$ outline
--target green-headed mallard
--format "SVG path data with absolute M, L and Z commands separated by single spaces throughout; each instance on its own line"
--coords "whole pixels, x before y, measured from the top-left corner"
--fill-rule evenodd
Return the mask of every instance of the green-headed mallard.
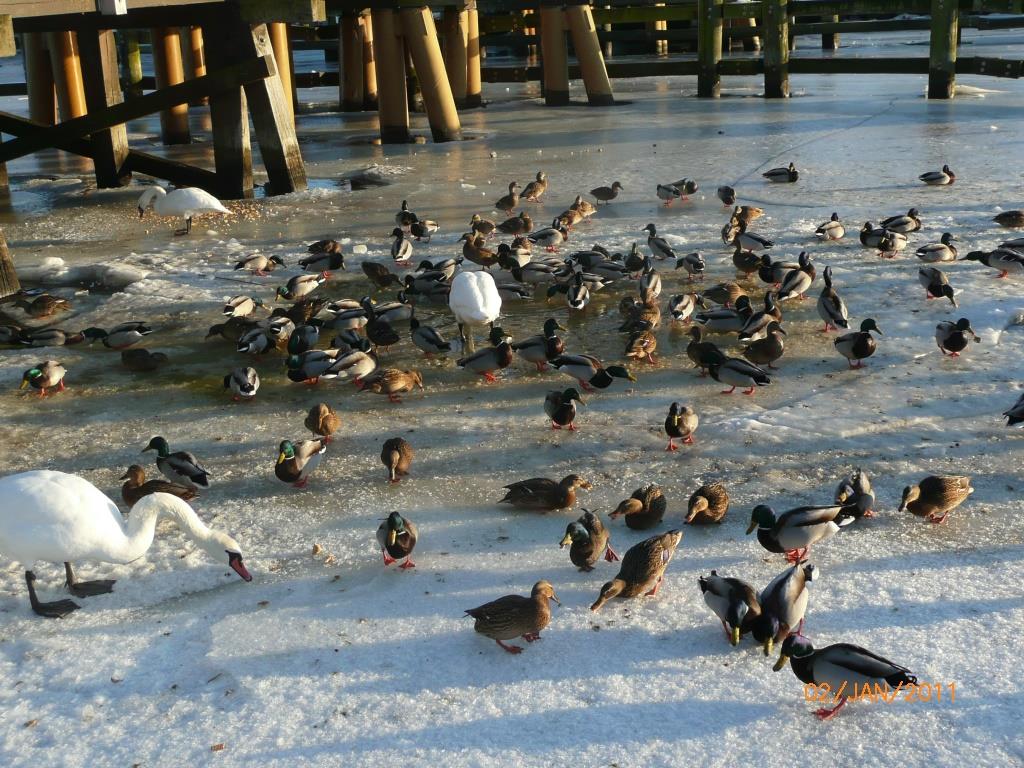
M 652 256 L 661 259 L 677 259 L 676 253 L 666 240 L 657 234 L 657 229 L 653 223 L 649 223 L 642 231 L 646 231 L 648 234 L 647 242 Z
M 792 183 L 797 181 L 799 177 L 799 173 L 792 162 L 786 167 L 779 167 L 773 168 L 761 174 L 763 178 L 767 179 L 769 182 L 780 183 Z
M 409 319 L 410 329 L 410 337 L 414 345 L 424 352 L 424 357 L 429 357 L 435 354 L 444 354 L 451 351 L 451 343 L 445 340 L 436 329 L 431 326 L 422 325 L 414 316 Z
M 880 226 L 887 231 L 905 234 L 919 230 L 922 225 L 917 208 L 912 208 L 905 214 L 889 217 L 881 221 Z
M 636 530 L 647 530 L 661 523 L 667 509 L 667 501 L 663 494 L 661 487 L 655 484 L 637 489 L 630 498 L 623 500 L 609 516 L 612 520 L 622 515 L 628 528 Z
M 948 278 L 942 270 L 936 267 L 921 267 L 918 272 L 919 282 L 926 290 L 926 300 L 937 298 L 947 297 L 954 307 L 958 306 L 955 296 L 956 292 L 949 282 Z
M 19 388 L 24 388 L 29 385 L 38 390 L 41 397 L 45 397 L 48 389 L 56 388 L 61 392 L 65 390 L 64 378 L 67 372 L 66 368 L 58 362 L 53 360 L 48 360 L 37 364 L 24 372 L 21 383 Z
M 927 518 L 929 523 L 943 523 L 949 512 L 963 503 L 974 490 L 970 484 L 970 478 L 966 476 L 938 476 L 930 475 L 913 485 L 908 486 L 904 489 L 898 511 L 908 510 L 915 515 Z
M 698 307 L 704 307 L 701 296 L 695 293 L 685 293 L 673 296 L 669 301 L 668 306 L 668 310 L 672 317 L 673 321 L 687 323 L 689 323 L 694 313 Z
M 408 229 L 412 224 L 418 220 L 417 215 L 409 209 L 407 200 L 402 200 L 400 210 L 394 215 L 394 220 L 398 227 Z
M 125 481 L 122 486 L 121 494 L 124 501 L 130 508 L 144 496 L 155 493 L 168 493 L 187 501 L 196 498 L 198 494 L 193 486 L 187 486 L 159 479 L 147 480 L 144 469 L 139 465 L 133 463 L 120 479 Z
M 440 226 L 436 221 L 425 219 L 419 219 L 411 225 L 409 229 L 412 236 L 418 241 L 426 240 L 429 244 L 432 234 L 439 230 Z
M 708 331 L 723 333 L 739 333 L 753 314 L 753 310 L 749 298 L 745 294 L 736 299 L 735 306 L 730 308 L 724 306 L 698 313 L 694 317 L 695 322 Z
M 543 228 L 532 233 L 527 236 L 528 241 L 536 245 L 540 245 L 550 252 L 557 252 L 559 246 L 568 241 L 568 232 L 566 227 L 557 219 L 552 221 L 552 226 Z
M 849 312 L 845 302 L 833 287 L 831 266 L 826 266 L 824 272 L 824 287 L 818 299 L 817 306 L 817 312 L 824 322 L 823 332 L 827 332 L 831 329 L 849 329 Z
M 576 489 L 591 489 L 592 485 L 577 474 L 570 474 L 559 482 L 546 478 L 533 478 L 506 485 L 507 493 L 498 503 L 508 503 L 518 508 L 534 510 L 549 511 L 571 508 L 576 502 Z
M 756 529 L 759 543 L 769 552 L 784 553 L 790 562 L 797 562 L 805 557 L 811 545 L 829 538 L 854 519 L 842 505 L 820 506 L 806 506 L 795 508 L 777 516 L 771 506 L 759 505 L 753 509 L 750 523 L 746 531 L 748 535 Z
M 928 185 L 938 186 L 951 185 L 955 183 L 956 177 L 955 173 L 950 169 L 948 165 L 943 165 L 941 171 L 930 171 L 920 175 L 918 179 Z
M 59 311 L 68 311 L 72 308 L 71 301 L 43 293 L 30 300 L 25 298 L 18 298 L 12 304 L 21 309 L 30 316 L 37 319 L 47 318 Z
M 563 340 L 556 334 L 556 330 L 567 330 L 554 318 L 548 318 L 543 324 L 543 333 L 512 344 L 512 350 L 519 354 L 523 359 L 535 364 L 539 372 L 547 369 L 547 362 L 563 354 L 565 346 Z
M 578 380 L 585 391 L 608 388 L 616 378 L 629 380 L 635 383 L 636 379 L 625 367 L 615 365 L 603 367 L 601 361 L 593 356 L 582 355 L 561 355 L 551 360 L 550 364 L 560 372 Z
M 403 229 L 396 227 L 391 231 L 391 237 L 394 238 L 390 247 L 390 251 L 393 261 L 400 266 L 408 266 L 413 255 L 413 248 L 411 240 L 407 238 Z
M 842 693 L 847 690 L 852 697 L 858 691 L 875 691 L 878 686 L 884 685 L 897 690 L 917 684 L 917 678 L 906 668 L 896 664 L 857 645 L 841 643 L 815 650 L 810 640 L 798 635 L 789 635 L 782 645 L 780 658 L 772 668 L 776 671 L 782 670 L 788 660 L 794 673 L 804 684 L 816 686 L 839 697 L 839 703 L 831 709 L 822 708 L 814 712 L 819 719 L 825 720 L 833 718 L 846 703 L 849 697 Z
M 411 556 L 417 542 L 417 529 L 411 520 L 400 515 L 397 511 L 393 511 L 379 526 L 376 533 L 377 540 L 381 548 L 384 565 L 387 566 L 402 558 L 406 560 L 398 567 L 404 570 L 415 567 L 415 563 L 411 560 Z
M 165 353 L 159 352 L 154 352 L 144 349 L 139 348 L 137 349 L 127 349 L 121 351 L 121 361 L 123 366 L 130 371 L 138 373 L 149 372 L 155 371 L 168 362 L 168 357 Z
M 316 346 L 319 340 L 320 330 L 319 326 L 309 325 L 296 325 L 289 335 L 286 347 L 287 352 L 291 355 L 299 354 L 312 349 Z
M 712 342 L 703 341 L 704 332 L 702 326 L 696 326 L 690 329 L 691 340 L 688 344 L 686 349 L 687 355 L 694 363 L 694 367 L 700 369 L 700 377 L 707 376 L 707 370 L 710 365 L 724 362 L 727 358 L 720 348 Z
M 665 207 L 671 207 L 673 201 L 681 197 L 681 191 L 673 185 L 669 184 L 656 184 L 656 195 L 659 199 L 664 201 Z
M 544 410 L 551 421 L 552 429 L 560 429 L 564 426 L 568 427 L 569 431 L 577 431 L 574 422 L 577 412 L 575 401 L 585 406 L 585 402 L 578 391 L 574 387 L 563 390 L 549 391 L 545 397 Z
M 278 266 L 285 266 L 285 262 L 280 256 L 274 255 L 269 256 L 261 254 L 254 254 L 235 263 L 234 270 L 240 270 L 245 269 L 258 276 L 267 276 Z
M 285 286 L 278 287 L 274 298 L 293 301 L 305 297 L 321 286 L 331 276 L 326 271 L 315 274 L 302 274 L 292 277 Z
M 294 355 L 289 355 L 285 362 L 288 379 L 296 383 L 317 384 L 320 378 L 337 378 L 331 371 L 337 362 L 340 351 L 336 349 L 310 350 Z
M 782 641 L 791 634 L 801 635 L 809 596 L 807 583 L 813 581 L 817 573 L 815 566 L 805 562 L 798 562 L 778 575 L 757 595 L 761 610 L 761 616 L 753 622 L 752 633 L 755 639 L 762 644 L 766 657 L 771 655 L 774 643 Z
M 664 430 L 669 439 L 668 445 L 665 450 L 671 452 L 679 449 L 675 444 L 675 440 L 679 439 L 686 444 L 693 444 L 693 434 L 699 425 L 699 416 L 691 406 L 681 406 L 677 401 L 670 404 L 669 411 L 664 423 Z
M 334 240 L 320 240 L 308 246 L 309 256 L 300 259 L 297 263 L 305 272 L 319 272 L 335 270 L 347 271 L 341 244 Z
M 935 334 L 935 340 L 940 351 L 944 356 L 948 353 L 952 357 L 958 357 L 968 346 L 969 341 L 980 342 L 980 338 L 973 329 L 968 318 L 961 318 L 957 322 L 943 321 L 937 324 Z
M 951 244 L 958 239 L 951 234 L 953 233 L 946 232 L 942 234 L 939 242 L 927 244 L 917 249 L 915 253 L 920 260 L 927 263 L 949 262 L 953 262 L 957 260 L 958 252 L 957 248 Z
M 864 366 L 863 360 L 874 354 L 877 346 L 875 339 L 871 335 L 871 330 L 882 335 L 874 319 L 868 318 L 862 321 L 859 331 L 844 334 L 836 338 L 833 343 L 837 351 L 848 359 L 850 368 L 860 368 Z
M 541 198 L 546 191 L 548 186 L 547 175 L 542 171 L 538 171 L 534 181 L 528 183 L 522 192 L 522 198 L 531 202 L 539 202 Z
M 754 340 L 743 348 L 742 354 L 746 359 L 758 366 L 765 365 L 770 369 L 775 369 L 774 362 L 781 358 L 785 349 L 785 344 L 783 338 L 787 333 L 775 319 L 768 323 L 764 338 Z
M 799 268 L 787 273 L 780 286 L 777 297 L 780 302 L 795 298 L 804 299 L 803 294 L 809 289 L 813 282 L 816 274 L 812 261 L 806 252 L 800 252 L 798 259 Z
M 360 384 L 361 390 L 386 395 L 391 402 L 397 403 L 401 402 L 400 394 L 411 392 L 417 386 L 422 392 L 424 388 L 421 374 L 415 370 L 403 370 L 392 368 L 376 369 L 372 374 L 362 377 Z
M 520 199 L 519 191 L 521 188 L 517 182 L 513 181 L 508 186 L 508 193 L 497 200 L 494 204 L 495 209 L 505 211 L 506 215 L 511 215 L 512 211 L 519 205 Z
M 842 239 L 845 235 L 845 227 L 841 222 L 836 212 L 833 212 L 829 220 L 815 229 L 815 234 L 819 239 L 827 241 L 836 241 Z
M 223 382 L 224 387 L 232 392 L 234 401 L 254 398 L 260 386 L 260 378 L 256 370 L 251 367 L 238 367 L 224 377 Z
M 340 426 L 341 420 L 336 411 L 326 403 L 319 403 L 311 407 L 304 421 L 304 426 L 312 433 L 323 438 L 325 442 L 331 442 L 334 434 Z
M 521 637 L 529 643 L 541 639 L 539 633 L 550 623 L 550 612 L 549 599 L 560 603 L 551 584 L 542 580 L 535 584 L 529 598 L 516 595 L 507 595 L 475 608 L 465 610 L 466 614 L 475 619 L 474 629 L 481 634 L 492 639 L 507 652 L 517 654 L 522 652 L 523 647 L 505 644 L 501 641 Z
M 1008 228 L 1019 228 L 1024 227 L 1024 210 L 1010 210 L 998 213 L 993 219 L 996 223 Z
M 729 390 L 722 390 L 722 394 L 732 394 L 737 387 L 745 387 L 742 394 L 753 395 L 757 387 L 771 385 L 771 380 L 766 371 L 755 365 L 740 358 L 726 356 L 724 360 L 709 363 L 708 371 L 714 380 L 731 386 Z
M 153 331 L 144 321 L 130 321 L 118 324 L 108 330 L 94 327 L 86 328 L 80 333 L 89 344 L 99 341 L 107 348 L 118 350 L 127 348 L 137 343 Z
M 295 442 L 284 440 L 279 444 L 279 452 L 275 466 L 275 474 L 279 480 L 293 485 L 297 488 L 305 487 L 309 477 L 315 470 L 321 461 L 327 447 L 327 442 L 322 438 L 303 440 Z
M 247 317 L 253 314 L 257 307 L 263 307 L 263 302 L 261 298 L 244 295 L 238 295 L 228 299 L 222 311 L 226 317 Z
M 209 472 L 198 463 L 196 458 L 191 452 L 183 451 L 171 452 L 167 440 L 160 435 L 152 438 L 142 452 L 153 450 L 157 452 L 156 464 L 161 473 L 170 481 L 198 488 L 209 488 Z
M 570 545 L 570 561 L 581 570 L 589 572 L 602 554 L 607 562 L 619 561 L 619 557 L 611 547 L 608 533 L 599 516 L 585 508 L 579 520 L 568 523 L 565 534 L 560 543 L 560 548 Z
M 698 580 L 704 601 L 720 620 L 730 643 L 734 646 L 739 645 L 741 635 L 750 632 L 754 623 L 761 615 L 761 609 L 756 592 L 752 586 L 737 578 L 719 576 L 713 569 L 708 577 L 701 576 Z
M 688 510 L 685 519 L 685 524 L 701 524 L 720 523 L 728 511 L 729 505 L 729 497 L 725 487 L 722 483 L 704 484 L 692 494 L 688 502 Z
M 609 186 L 601 186 L 590 190 L 590 194 L 597 200 L 599 205 L 601 202 L 608 203 L 616 198 L 618 194 L 623 188 L 619 181 L 615 181 Z
M 380 458 L 388 473 L 388 478 L 391 483 L 398 483 L 402 477 L 408 475 L 415 453 L 411 443 L 400 437 L 394 437 L 385 441 L 382 447 Z
M 750 314 L 746 321 L 738 333 L 738 340 L 743 341 L 755 341 L 766 337 L 769 324 L 773 322 L 782 322 L 782 312 L 776 300 L 776 295 L 769 291 L 764 294 L 764 308 Z
M 766 253 L 760 255 L 761 265 L 757 271 L 759 279 L 766 284 L 779 287 L 789 272 L 800 267 L 799 263 L 788 262 L 773 260 L 770 254 Z
M 666 569 L 683 535 L 679 530 L 671 530 L 665 533 L 651 537 L 633 546 L 623 555 L 619 572 L 615 579 L 603 585 L 598 598 L 591 606 L 591 611 L 597 611 L 609 600 L 615 598 L 633 598 L 641 595 L 650 596 L 656 595 Z
M 870 479 L 866 472 L 860 468 L 856 468 L 854 472 L 840 483 L 835 492 L 834 499 L 836 503 L 844 506 L 844 512 L 849 512 L 855 517 L 874 517 L 873 507 L 875 502 L 875 498 Z
M 685 177 L 672 183 L 671 186 L 676 188 L 680 194 L 681 200 L 687 200 L 689 195 L 691 195 L 697 192 L 699 188 L 697 182 L 691 179 Z
M 1016 276 L 1024 275 L 1024 253 L 1010 248 L 1000 247 L 988 252 L 982 251 L 973 251 L 964 256 L 961 260 L 977 261 L 991 268 L 999 271 L 998 278 L 1006 278 L 1011 272 Z
M 513 360 L 513 352 L 511 344 L 511 339 L 500 327 L 493 327 L 490 331 L 489 336 L 492 346 L 480 350 L 455 362 L 458 367 L 480 375 L 488 382 L 496 382 L 495 372 L 510 366 Z

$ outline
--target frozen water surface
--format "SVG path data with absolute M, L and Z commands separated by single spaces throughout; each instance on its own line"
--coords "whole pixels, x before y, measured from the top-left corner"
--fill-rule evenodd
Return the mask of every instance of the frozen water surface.
M 214 479 L 194 505 L 204 520 L 237 536 L 256 580 L 247 586 L 164 524 L 149 555 L 127 567 L 82 563 L 82 572 L 119 578 L 114 594 L 82 600 L 83 609 L 60 622 L 30 614 L 20 564 L 0 560 L 0 754 L 4 765 L 461 765 L 878 764 L 1021 764 L 1020 634 L 1024 617 L 1020 435 L 998 416 L 1019 396 L 1023 340 L 1021 278 L 1000 280 L 975 263 L 944 264 L 962 307 L 923 299 L 913 249 L 951 230 L 963 251 L 992 247 L 1016 234 L 991 223 L 994 212 L 1021 207 L 1024 88 L 1019 82 L 965 77 L 955 102 L 927 102 L 924 77 L 795 77 L 789 101 L 764 102 L 755 79 L 728 79 L 720 101 L 696 101 L 692 78 L 614 82 L 623 107 L 545 110 L 524 87 L 489 86 L 490 107 L 463 116 L 471 142 L 382 147 L 350 143 L 341 126 L 371 135 L 373 116 L 302 115 L 299 127 L 313 185 L 310 192 L 234 205 L 238 216 L 198 221 L 190 238 L 172 238 L 172 221 L 138 220 L 134 206 L 141 187 L 96 192 L 79 161 L 47 155 L 10 164 L 16 193 L 0 220 L 26 283 L 52 286 L 76 305 L 54 323 L 69 330 L 145 318 L 157 328 L 145 345 L 172 358 L 160 374 L 132 375 L 103 347 L 4 351 L 0 358 L 5 434 L 0 473 L 45 467 L 78 473 L 119 499 L 117 478 L 136 461 L 154 433 L 199 455 Z M 570 245 L 626 249 L 649 221 L 678 248 L 705 253 L 709 285 L 734 275 L 718 234 L 727 214 L 713 194 L 722 182 L 768 212 L 753 228 L 778 242 L 774 255 L 792 260 L 806 248 L 819 268 L 809 300 L 784 306 L 788 348 L 770 387 L 729 397 L 689 367 L 685 329 L 662 322 L 656 366 L 634 365 L 639 383 L 589 396 L 575 434 L 551 431 L 542 413 L 544 394 L 570 380 L 517 363 L 488 386 L 448 362 L 424 362 L 406 341 L 387 354 L 385 364 L 422 369 L 427 388 L 398 406 L 346 384 L 294 385 L 285 381 L 282 355 L 246 358 L 220 339 L 202 340 L 227 297 L 244 292 L 270 299 L 311 239 L 344 237 L 350 268 L 322 288 L 328 296 L 357 298 L 370 292 L 357 263 L 388 258 L 388 236 L 401 199 L 443 227 L 430 245 L 415 243 L 415 259 L 453 256 L 472 212 L 495 216 L 491 206 L 512 178 L 525 184 L 540 169 L 552 182 L 543 204 L 525 206 L 541 226 L 587 189 L 619 179 L 622 198 L 573 233 Z M 743 533 L 752 507 L 827 503 L 839 478 L 859 465 L 873 476 L 880 513 L 813 549 L 821 577 L 813 584 L 806 633 L 818 645 L 855 642 L 909 667 L 924 682 L 956 684 L 956 703 L 853 704 L 829 725 L 816 721 L 791 671 L 777 672 L 750 641 L 733 650 L 700 595 L 696 578 L 713 568 L 762 587 L 786 565 Z M 680 526 L 689 494 L 703 481 L 724 481 L 734 501 L 722 526 L 687 530 L 658 596 L 587 609 L 614 566 L 579 574 L 557 545 L 572 514 L 523 514 L 495 504 L 509 481 L 579 472 L 595 485 L 578 504 L 606 513 L 643 483 L 658 482 L 670 501 L 663 529 Z M 583 312 L 571 314 L 560 300 L 506 304 L 501 323 L 515 338 L 537 333 L 548 315 L 564 322 L 569 350 L 621 360 L 617 303 L 636 287 L 625 283 L 602 291 Z M 541 641 L 514 658 L 474 632 L 462 610 L 510 592 L 525 594 L 539 578 L 552 581 L 562 601 Z M 304 411 L 320 399 L 338 408 L 344 425 L 305 491 L 283 486 L 271 472 L 280 439 L 302 437 Z M 864 371 L 849 371 L 821 328 L 814 305 L 828 264 L 857 324 L 872 316 L 885 334 Z M 943 526 L 895 512 L 902 486 L 929 473 L 970 474 L 977 491 Z M 856 242 L 860 223 L 904 212 L 915 205 L 925 223 L 903 256 L 884 262 Z M 373 532 L 391 509 L 417 522 L 421 537 L 412 572 L 382 568 Z M 15 391 L 23 369 L 51 356 L 68 366 L 68 391 L 43 401 Z M 667 455 L 660 426 L 672 400 L 692 404 L 702 416 L 695 445 Z M 957 361 L 940 356 L 932 338 L 937 321 L 969 317 L 982 340 Z M 390 487 L 377 457 L 384 438 L 404 435 L 418 450 L 410 479 Z M 265 383 L 254 403 L 232 404 L 220 382 L 232 367 L 255 364 Z M 254 252 L 280 253 L 291 266 L 265 279 L 231 271 L 234 260 Z M 686 175 L 702 184 L 691 202 L 661 209 L 653 186 Z M 964 33 L 973 55 L 1020 55 L 1019 37 Z M 903 37 L 849 38 L 841 55 L 906 52 Z M 372 165 L 389 184 L 346 193 L 336 181 Z M 812 233 L 835 210 L 850 230 L 838 244 L 818 244 Z M 959 175 L 953 188 L 925 188 L 915 177 L 947 162 Z M 794 161 L 802 173 L 796 185 L 767 185 L 759 171 Z M 63 594 L 58 566 L 38 566 L 45 600 Z M 456 332 L 446 309 L 423 307 L 418 314 L 450 336 Z M 646 536 L 617 522 L 609 525 L 620 552 Z M 685 288 L 680 272 L 661 262 L 665 299 Z M 130 126 L 142 145 L 157 129 L 151 120 Z M 209 146 L 197 143 L 175 155 L 206 158 Z M 738 354 L 734 336 L 715 339 Z

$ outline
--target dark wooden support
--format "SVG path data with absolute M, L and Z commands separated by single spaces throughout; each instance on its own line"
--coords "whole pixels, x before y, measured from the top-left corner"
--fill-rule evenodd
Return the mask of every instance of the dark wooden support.
M 244 88 L 240 85 L 209 95 L 215 170 L 215 189 L 208 190 L 221 199 L 234 199 L 251 198 L 254 193 L 254 185 L 249 116 Z M 231 52 L 222 46 L 212 46 L 206 50 L 208 65 L 216 70 L 230 65 Z
M 466 5 L 468 18 L 467 49 L 467 90 L 465 100 L 465 107 L 470 108 L 480 107 L 483 103 L 482 94 L 481 61 L 483 52 L 480 33 L 479 16 L 475 0 L 470 0 Z
M 107 108 L 123 103 L 123 97 L 119 77 L 116 42 L 112 30 L 87 30 L 78 35 L 78 42 L 82 57 L 82 72 L 88 113 L 92 115 L 102 114 Z M 125 123 L 120 123 L 91 132 L 91 138 L 96 179 L 98 188 L 113 188 L 128 185 L 132 177 L 127 169 L 128 141 Z
M 823 32 L 821 35 L 821 50 L 839 50 L 840 38 L 839 32 L 832 32 Z M 820 17 L 823 22 L 839 23 L 840 19 L 839 15 L 833 13 L 833 15 Z
M 766 98 L 787 98 L 789 94 L 789 57 L 787 0 L 763 0 L 762 5 L 763 12 L 762 25 L 764 44 L 764 84 Z
M 376 8 L 371 11 L 375 55 L 377 64 L 379 123 L 380 136 L 383 143 L 406 143 L 410 140 L 408 102 L 405 81 L 405 53 L 399 33 L 397 16 L 391 9 Z
M 49 125 L 55 124 L 57 117 L 57 107 L 53 71 L 44 33 L 27 33 L 22 35 L 22 44 L 29 104 L 29 114 L 32 120 Z
M 698 59 L 700 66 L 698 78 L 698 97 L 718 98 L 720 94 L 720 78 L 718 66 L 722 56 L 723 0 L 698 0 Z
M 184 82 L 184 74 L 178 28 L 160 27 L 151 29 L 151 41 L 157 89 L 161 90 Z M 188 113 L 188 100 L 170 105 L 160 111 L 161 138 L 165 145 L 184 144 L 191 144 L 191 138 Z
M 340 103 L 342 112 L 361 112 L 364 107 L 364 58 L 362 30 L 359 14 L 345 10 L 339 25 L 339 40 L 341 51 Z
M 570 100 L 566 38 L 564 16 L 560 5 L 546 2 L 540 9 L 541 25 L 541 60 L 543 68 L 543 89 L 546 106 L 561 106 L 568 105 Z
M 928 99 L 952 99 L 955 91 L 955 80 L 959 18 L 959 8 L 956 0 L 932 0 L 929 68 Z
M 18 293 L 21 289 L 21 285 L 16 273 L 13 261 L 8 248 L 7 243 L 2 231 L 0 229 L 0 298 L 6 297 Z

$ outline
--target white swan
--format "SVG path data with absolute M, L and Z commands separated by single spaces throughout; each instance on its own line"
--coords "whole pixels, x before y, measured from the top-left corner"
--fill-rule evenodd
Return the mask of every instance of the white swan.
M 65 563 L 68 589 L 76 596 L 83 597 L 110 592 L 115 581 L 77 582 L 71 563 L 77 559 L 125 564 L 141 558 L 151 546 L 157 521 L 161 516 L 173 519 L 186 535 L 215 560 L 227 557 L 228 565 L 246 581 L 253 579 L 243 564 L 240 546 L 228 535 L 208 528 L 186 502 L 165 492 L 145 496 L 135 504 L 127 524 L 115 504 L 92 484 L 76 475 L 40 469 L 0 478 L 0 552 L 28 568 L 37 560 Z M 26 580 L 32 609 L 41 616 L 59 618 L 81 607 L 70 600 L 42 603 L 37 598 L 33 583 L 36 575 L 26 569 Z
M 179 188 L 168 192 L 160 186 L 151 186 L 141 195 L 138 201 L 139 218 L 142 219 L 150 204 L 158 216 L 185 218 L 185 229 L 177 230 L 175 234 L 186 234 L 190 232 L 193 216 L 208 213 L 217 213 L 226 214 L 231 213 L 218 199 L 204 190 L 197 188 Z
M 502 301 L 493 278 L 489 273 L 481 271 L 465 272 L 458 273 L 452 282 L 449 297 L 449 306 L 456 318 L 462 339 L 468 352 L 472 352 L 472 339 L 466 335 L 465 325 L 492 325 L 500 313 Z

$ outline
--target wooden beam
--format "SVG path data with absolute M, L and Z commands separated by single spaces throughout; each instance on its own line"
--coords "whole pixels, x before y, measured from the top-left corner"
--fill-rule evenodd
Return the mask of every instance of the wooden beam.
M 474 108 L 482 106 L 481 60 L 483 52 L 481 42 L 479 14 L 475 0 L 471 0 L 467 4 L 467 18 L 468 22 L 467 41 L 467 88 L 465 102 L 466 108 Z
M 959 11 L 957 0 L 932 0 L 929 69 L 928 99 L 949 99 L 954 97 L 958 33 L 958 21 Z
M 406 143 L 410 140 L 408 102 L 405 80 L 405 55 L 399 34 L 397 14 L 390 9 L 374 9 L 371 13 L 379 89 L 378 94 L 380 136 L 383 143 Z
M 469 29 L 469 15 L 466 9 L 456 6 L 444 7 L 443 15 L 445 67 L 457 107 L 466 107 L 468 60 L 467 53 Z
M 86 30 L 77 37 L 82 56 L 83 77 L 87 107 L 90 114 L 95 115 L 101 114 L 108 108 L 123 103 L 123 98 L 120 85 L 116 47 L 113 31 Z M 129 184 L 132 176 L 126 166 L 128 151 L 127 131 L 123 122 L 105 128 L 92 131 L 91 138 L 96 179 L 98 188 L 115 188 Z
M 360 14 L 359 19 L 363 51 L 364 99 L 364 109 L 371 110 L 376 110 L 378 105 L 377 68 L 375 58 L 373 31 L 370 13 L 365 11 Z
M 210 95 L 209 100 L 217 184 L 215 195 L 222 199 L 237 199 L 253 197 L 254 186 L 249 118 L 244 89 L 238 85 L 222 92 Z M 213 67 L 231 66 L 231 51 L 222 46 L 214 46 L 207 51 L 209 63 Z
M 242 19 L 253 24 L 277 22 L 311 23 L 327 21 L 326 0 L 238 0 L 240 7 Z
M 54 124 L 57 119 L 57 106 L 53 72 L 50 57 L 46 45 L 46 36 L 42 33 L 25 33 L 22 38 L 24 63 L 30 116 L 32 120 L 48 125 Z
M 122 62 L 124 91 L 130 96 L 135 97 L 143 94 L 143 74 L 139 41 L 139 34 L 137 30 L 125 30 L 120 33 L 123 41 L 123 55 Z
M 267 28 L 277 67 L 278 74 L 285 97 L 288 117 L 294 125 L 294 89 L 289 42 L 288 24 L 283 22 L 274 22 L 267 24 Z
M 341 46 L 341 82 L 339 90 L 339 99 L 341 111 L 348 112 L 358 112 L 364 109 L 364 73 L 363 69 L 364 57 L 362 34 L 362 26 L 359 15 L 355 12 L 345 12 L 341 18 L 339 26 L 339 39 Z
M 764 0 L 762 21 L 764 56 L 764 85 L 766 98 L 787 98 L 789 94 L 789 57 L 787 0 Z
M 720 78 L 718 70 L 718 64 L 722 57 L 723 22 L 722 11 L 723 0 L 699 0 L 698 51 L 698 60 L 700 64 L 700 73 L 698 77 L 698 97 L 718 98 L 720 94 Z
M 543 89 L 546 106 L 561 106 L 568 105 L 570 101 L 566 33 L 564 17 L 561 7 L 551 4 L 543 4 L 540 11 L 541 27 L 541 61 L 543 69 Z
M 12 57 L 17 55 L 17 49 L 14 36 L 14 31 L 13 20 L 11 16 L 6 14 L 0 14 L 0 57 Z
M 570 31 L 576 56 L 579 62 L 589 103 L 593 106 L 606 106 L 614 104 L 614 98 L 592 13 L 589 5 L 571 5 L 566 8 L 565 15 Z

